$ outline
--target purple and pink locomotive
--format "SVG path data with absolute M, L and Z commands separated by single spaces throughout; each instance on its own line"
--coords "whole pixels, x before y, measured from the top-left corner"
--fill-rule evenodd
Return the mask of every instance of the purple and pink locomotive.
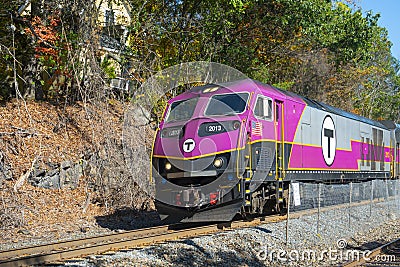
M 352 181 L 398 178 L 400 171 L 400 125 L 390 121 L 379 122 L 368 119 L 253 80 L 248 79 L 229 83 L 195 87 L 169 101 L 155 138 L 152 159 L 152 174 L 156 187 L 156 207 L 161 217 L 167 221 L 193 222 L 200 221 L 229 221 L 237 214 L 263 214 L 285 210 L 288 189 L 290 181 L 335 183 L 346 183 Z

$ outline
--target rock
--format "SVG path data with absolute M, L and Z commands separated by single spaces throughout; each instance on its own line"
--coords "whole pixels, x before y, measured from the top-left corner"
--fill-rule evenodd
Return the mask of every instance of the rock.
M 3 180 L 12 180 L 13 176 L 11 171 L 11 167 L 3 162 L 0 162 L 0 181 Z
M 11 170 L 11 166 L 10 166 L 7 164 L 6 163 L 2 152 L 0 150 L 0 182 L 1 184 L 2 180 L 11 180 L 13 177 Z
M 31 235 L 30 231 L 29 231 L 25 229 L 21 229 L 16 232 L 24 235 Z
M 56 175 L 50 176 L 46 176 L 40 179 L 35 185 L 35 186 L 44 188 L 49 189 L 59 189 L 61 188 L 60 181 L 60 177 L 57 173 Z
M 77 163 L 74 167 L 74 176 L 78 178 L 79 180 L 79 178 L 83 173 L 83 167 L 82 165 L 78 163 L 78 165 Z
M 59 175 L 60 179 L 60 184 L 61 188 L 68 187 L 72 188 L 76 188 L 78 186 L 79 180 L 82 175 L 83 170 L 81 164 L 78 163 L 74 165 L 71 165 L 71 167 L 67 169 L 61 168 Z
M 89 231 L 90 229 L 90 227 L 88 226 L 82 226 L 81 228 L 80 226 L 80 231 L 83 233 L 85 233 Z
M 59 167 L 59 165 L 50 161 L 49 161 L 45 163 L 47 164 L 46 165 L 50 167 L 52 169 L 58 169 Z
M 82 168 L 83 172 L 88 166 L 88 161 L 87 161 L 83 159 L 80 161 L 80 164 Z
M 72 166 L 72 162 L 70 161 L 64 161 L 62 162 L 61 163 L 61 168 L 63 169 L 67 169 L 71 167 Z
M 61 189 L 60 178 L 61 177 L 57 174 L 48 178 L 51 180 L 51 184 L 52 184 L 54 189 Z
M 59 173 L 59 169 L 57 168 L 58 169 L 53 169 L 48 172 L 47 171 L 47 176 L 51 176 L 50 177 L 55 175 Z
M 34 176 L 32 177 L 36 177 L 45 176 L 46 172 L 45 170 L 41 169 L 36 169 L 36 167 L 32 175 Z
M 29 175 L 28 182 L 29 180 L 30 184 L 35 185 L 40 182 L 43 178 L 44 177 L 30 176 Z
M 38 182 L 36 185 L 38 187 L 47 188 L 45 189 L 50 189 L 53 185 L 48 177 L 47 176 L 45 177 L 39 181 Z
M 65 183 L 66 183 L 65 180 L 66 180 L 67 172 L 65 169 L 61 168 L 59 175 L 60 187 L 61 188 L 63 188 Z

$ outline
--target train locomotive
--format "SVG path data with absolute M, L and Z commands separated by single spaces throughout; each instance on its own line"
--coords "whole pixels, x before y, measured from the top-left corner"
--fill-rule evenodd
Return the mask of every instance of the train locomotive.
M 229 221 L 237 214 L 245 215 L 284 212 L 287 207 L 288 189 L 290 181 L 334 183 L 360 182 L 375 179 L 392 179 L 399 178 L 400 170 L 400 125 L 390 121 L 374 121 L 275 87 L 250 79 L 246 79 L 229 83 L 198 86 L 171 99 L 168 103 L 156 133 L 152 153 L 152 176 L 156 190 L 156 207 L 162 219 L 171 222 Z

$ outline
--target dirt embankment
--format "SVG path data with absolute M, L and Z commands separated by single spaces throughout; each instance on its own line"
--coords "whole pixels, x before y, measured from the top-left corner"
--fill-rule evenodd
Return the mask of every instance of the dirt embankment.
M 0 107 L 0 243 L 17 242 L 21 239 L 46 237 L 50 234 L 55 238 L 76 231 L 86 231 L 92 227 L 98 227 L 98 218 L 108 216 L 120 209 L 141 210 L 152 210 L 152 200 L 140 190 L 132 179 L 128 179 L 130 175 L 124 163 L 121 140 L 124 115 L 127 104 L 115 101 L 94 104 L 78 103 L 71 105 L 55 105 L 45 102 L 26 102 L 15 100 Z M 52 173 L 62 172 L 64 167 L 71 164 L 82 165 L 75 186 L 61 184 L 55 189 L 49 189 L 33 186 L 32 179 Z

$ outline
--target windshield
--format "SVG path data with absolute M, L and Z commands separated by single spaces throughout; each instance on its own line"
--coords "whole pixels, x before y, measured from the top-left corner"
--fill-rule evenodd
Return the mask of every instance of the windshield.
M 205 115 L 230 115 L 242 113 L 245 110 L 248 97 L 248 93 L 233 93 L 229 94 L 216 95 L 212 96 L 205 111 Z
M 192 99 L 187 99 L 179 101 L 174 102 L 170 105 L 168 113 L 166 117 L 165 122 L 169 122 L 176 121 L 186 120 L 192 117 L 198 100 L 198 98 L 190 98 Z

